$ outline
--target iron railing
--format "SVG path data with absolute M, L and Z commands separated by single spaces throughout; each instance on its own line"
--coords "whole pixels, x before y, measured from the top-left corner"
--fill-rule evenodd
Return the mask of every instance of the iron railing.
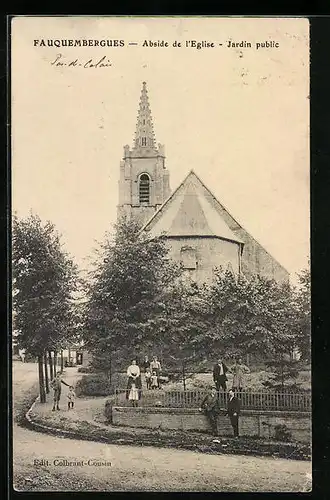
M 311 411 L 311 395 L 308 393 L 301 393 L 253 392 L 244 391 L 235 393 L 241 402 L 241 409 L 272 410 L 282 410 Z M 168 391 L 155 389 L 157 390 L 143 390 L 137 406 L 144 407 L 190 408 L 199 408 L 203 400 L 207 393 L 207 391 L 201 389 Z M 126 389 L 115 389 L 114 400 L 114 405 L 119 406 L 131 406 L 133 403 L 126 398 L 127 393 Z M 228 394 L 220 391 L 218 395 L 219 399 L 220 408 L 226 408 L 228 399 Z

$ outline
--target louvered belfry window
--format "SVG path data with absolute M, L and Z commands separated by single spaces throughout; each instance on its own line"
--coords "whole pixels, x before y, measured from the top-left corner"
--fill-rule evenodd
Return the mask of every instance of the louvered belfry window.
M 149 205 L 150 199 L 150 179 L 148 175 L 143 173 L 140 177 L 139 186 L 139 202 L 142 203 L 148 203 Z

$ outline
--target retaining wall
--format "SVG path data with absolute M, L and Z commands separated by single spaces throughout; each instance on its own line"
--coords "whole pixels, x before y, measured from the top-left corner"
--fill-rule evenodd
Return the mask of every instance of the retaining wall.
M 106 414 L 113 425 L 135 427 L 159 429 L 176 430 L 210 431 L 210 426 L 206 416 L 197 409 L 174 408 L 126 407 L 111 406 L 110 404 L 106 406 Z M 311 439 L 311 416 L 309 412 L 286 411 L 272 411 L 242 410 L 239 422 L 239 431 L 241 436 L 257 436 L 272 439 L 275 437 L 275 425 L 284 425 L 291 431 L 293 440 L 297 441 L 310 443 Z M 219 415 L 218 420 L 218 427 L 219 435 L 225 436 L 232 435 L 232 429 L 229 418 L 225 413 Z

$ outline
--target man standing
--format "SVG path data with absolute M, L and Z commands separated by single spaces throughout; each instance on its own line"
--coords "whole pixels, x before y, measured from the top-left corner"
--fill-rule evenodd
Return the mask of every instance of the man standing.
M 218 436 L 217 420 L 220 410 L 217 394 L 216 388 L 212 388 L 210 392 L 206 395 L 203 401 L 202 400 L 200 411 L 204 410 L 205 414 L 207 417 L 211 426 L 212 431 L 213 435 Z
M 234 437 L 237 438 L 239 437 L 238 420 L 239 420 L 240 408 L 240 401 L 235 395 L 233 389 L 229 390 L 229 396 L 227 410 L 228 415 L 230 419 L 234 434 Z
M 147 369 L 150 369 L 150 362 L 148 356 L 149 355 L 145 355 L 144 361 L 142 365 L 144 372 L 145 373 Z
M 59 405 L 59 403 L 61 395 L 61 384 L 63 384 L 69 387 L 70 387 L 70 385 L 63 381 L 61 372 L 57 372 L 56 376 L 53 379 L 50 384 L 54 391 L 53 407 L 51 411 L 55 411 L 55 405 L 57 410 L 60 410 Z
M 214 366 L 213 371 L 213 379 L 217 390 L 218 392 L 221 386 L 224 391 L 226 391 L 226 381 L 228 380 L 226 374 L 228 370 L 227 366 L 223 363 L 221 359 L 219 359 L 217 364 Z

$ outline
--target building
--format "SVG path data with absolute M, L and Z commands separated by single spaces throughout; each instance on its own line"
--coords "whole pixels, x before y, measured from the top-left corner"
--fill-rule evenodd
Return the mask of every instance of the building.
M 156 143 L 146 83 L 143 82 L 137 121 L 134 144 L 132 150 L 128 145 L 124 146 L 124 157 L 120 164 L 118 216 L 134 217 L 140 222 L 142 230 L 147 232 L 152 237 L 165 236 L 170 248 L 170 254 L 174 260 L 179 261 L 193 279 L 200 283 L 212 280 L 214 268 L 219 267 L 248 275 L 258 274 L 281 282 L 288 281 L 289 275 L 285 268 L 280 264 L 242 227 L 209 190 L 195 172 L 191 171 L 172 194 L 170 189 L 169 174 L 165 164 L 164 146 Z

